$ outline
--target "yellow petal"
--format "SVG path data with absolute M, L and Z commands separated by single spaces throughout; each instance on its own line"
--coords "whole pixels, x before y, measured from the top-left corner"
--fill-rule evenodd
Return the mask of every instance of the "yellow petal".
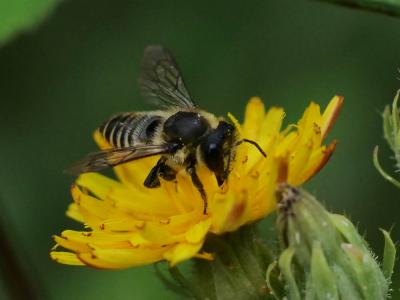
M 95 195 L 99 198 L 102 199 L 106 198 L 107 196 L 113 189 L 124 188 L 120 183 L 116 181 L 98 173 L 85 173 L 81 174 L 77 180 L 78 185 L 87 189 L 91 191 Z
M 274 154 L 275 158 L 282 157 L 286 157 L 289 152 L 294 148 L 299 136 L 298 132 L 291 132 L 286 136 L 285 136 L 283 140 L 279 142 L 277 146 L 276 147 L 275 152 Z
M 285 115 L 283 109 L 274 107 L 273 107 L 268 110 L 266 115 L 258 126 L 260 127 L 259 134 L 255 140 L 268 156 L 272 146 L 277 140 L 284 116 Z M 252 145 L 247 145 L 248 149 L 248 158 L 247 169 L 248 171 L 261 161 L 265 159 L 257 148 Z M 244 137 L 247 138 L 247 136 Z
M 312 140 L 312 145 L 320 145 L 322 140 L 321 131 L 320 125 L 321 127 L 322 118 L 320 112 L 320 106 L 312 102 L 311 102 L 309 106 L 304 113 L 302 119 L 298 122 L 299 140 L 297 145 L 301 145 L 310 141 L 308 140 Z
M 233 231 L 240 227 L 244 223 L 246 214 L 247 214 L 249 208 L 249 204 L 244 197 L 235 197 L 235 193 L 230 192 L 226 195 L 217 196 L 213 204 L 212 211 L 212 226 L 211 231 L 218 234 L 225 232 Z M 247 191 L 242 191 L 245 193 Z
M 322 137 L 325 138 L 334 124 L 339 114 L 344 101 L 344 98 L 341 96 L 334 96 L 329 103 L 323 114 L 322 119 L 322 124 L 321 129 L 322 133 Z
M 62 231 L 62 238 L 70 242 L 78 243 L 82 245 L 89 246 L 86 251 L 91 250 L 90 245 L 92 245 L 103 248 L 119 248 L 131 248 L 132 244 L 130 241 L 134 233 L 128 233 L 106 234 L 100 231 L 88 232 L 82 232 L 70 230 Z M 69 247 L 62 246 L 71 250 L 73 250 Z M 80 253 L 85 251 L 81 250 Z
M 59 263 L 68 265 L 72 265 L 81 266 L 85 264 L 80 260 L 78 258 L 76 254 L 68 252 L 56 251 L 51 251 L 50 254 L 51 259 Z
M 58 245 L 66 249 L 76 252 L 85 252 L 90 251 L 90 247 L 86 244 L 80 243 L 82 242 L 71 241 L 65 238 L 57 236 L 53 236 L 53 238 L 57 244 Z
M 164 252 L 168 251 L 169 247 L 161 247 L 154 249 L 141 248 L 129 249 L 95 249 L 90 253 L 82 253 L 78 254 L 78 258 L 87 265 L 95 268 L 110 269 L 121 269 L 131 267 L 144 265 L 156 262 L 162 260 Z
M 236 119 L 229 111 L 227 115 L 229 119 L 233 124 L 237 130 L 240 136 L 243 136 L 243 131 L 242 127 L 237 119 Z
M 116 215 L 116 217 L 109 219 L 104 220 L 98 224 L 98 226 L 101 231 L 114 233 L 117 232 L 130 232 L 134 233 L 135 232 L 144 226 L 144 221 L 137 219 L 126 217 L 117 217 Z
M 72 219 L 81 223 L 83 223 L 86 221 L 80 212 L 79 207 L 76 203 L 71 203 L 68 207 L 66 214 L 66 215 Z
M 195 244 L 187 243 L 181 243 L 172 248 L 168 251 L 164 253 L 164 258 L 170 262 L 170 266 L 174 266 L 178 263 L 188 259 L 196 255 L 200 250 L 203 244 L 203 241 Z
M 110 214 L 110 209 L 105 202 L 97 199 L 87 194 L 83 193 L 81 189 L 77 185 L 73 185 L 71 189 L 71 193 L 74 200 L 80 210 L 80 213 L 83 214 L 86 212 L 100 219 L 107 219 Z
M 243 127 L 243 136 L 249 139 L 254 140 L 258 137 L 260 126 L 264 118 L 265 112 L 263 103 L 259 97 L 252 97 L 246 107 L 244 122 Z
M 96 130 L 93 134 L 93 137 L 95 141 L 100 148 L 101 149 L 106 149 L 111 148 L 111 145 L 105 140 L 100 132 L 101 131 Z
M 188 242 L 193 244 L 201 242 L 205 237 L 211 225 L 212 220 L 213 219 L 209 218 L 205 220 L 198 223 L 193 226 L 186 232 L 185 237 Z
M 139 232 L 143 238 L 151 242 L 161 244 L 169 244 L 177 242 L 183 239 L 184 234 L 179 235 L 175 235 L 169 232 L 166 226 L 167 225 L 154 224 L 156 223 L 151 222 L 147 222 L 144 226 Z
M 108 198 L 113 201 L 115 207 L 122 211 L 124 211 L 128 214 L 135 216 L 139 218 L 143 217 L 145 220 L 150 219 L 144 216 L 168 216 L 176 214 L 178 211 L 174 204 L 163 189 L 148 189 L 147 193 L 139 191 L 135 191 L 128 189 L 116 189 L 109 193 Z
M 329 160 L 333 153 L 336 147 L 337 142 L 335 139 L 334 141 L 330 143 L 327 147 L 322 147 L 313 153 L 307 165 L 304 169 L 303 173 L 299 179 L 299 184 L 303 183 L 316 174 L 320 171 Z
M 275 107 L 271 107 L 273 108 L 270 108 L 260 124 L 260 134 L 257 141 L 260 145 L 261 146 L 268 142 L 269 140 L 278 134 L 279 134 L 282 124 L 282 122 L 285 116 L 284 110 L 281 108 Z
M 309 142 L 308 144 L 304 144 L 299 146 L 296 152 L 291 155 L 288 167 L 289 165 L 288 183 L 292 184 L 294 185 L 297 181 L 297 177 L 302 171 L 307 164 L 311 154 L 312 150 L 312 147 Z

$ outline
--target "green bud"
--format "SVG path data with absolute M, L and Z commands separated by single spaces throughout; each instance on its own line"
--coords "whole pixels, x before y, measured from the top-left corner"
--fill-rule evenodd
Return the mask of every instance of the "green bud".
M 283 183 L 277 192 L 278 206 L 278 227 L 283 251 L 279 260 L 279 267 L 286 283 L 289 299 L 308 299 L 312 300 L 323 299 L 369 299 L 374 300 L 387 299 L 388 295 L 390 279 L 394 265 L 395 249 L 388 233 L 384 232 L 385 240 L 385 251 L 383 267 L 382 271 L 367 244 L 351 222 L 344 216 L 330 213 L 313 197 L 304 191 Z
M 388 143 L 395 155 L 396 162 L 397 162 L 396 166 L 399 171 L 400 167 L 400 118 L 398 106 L 398 102 L 400 94 L 400 89 L 396 95 L 393 102 L 391 109 L 389 105 L 386 106 L 382 115 L 383 119 L 383 127 L 384 137 Z
M 339 294 L 334 272 L 329 265 L 325 256 L 320 242 L 314 242 L 312 249 L 311 264 L 310 285 L 311 283 L 310 289 L 314 292 L 316 297 L 322 299 L 339 299 Z
M 382 115 L 383 121 L 383 129 L 384 137 L 394 154 L 395 162 L 396 160 L 395 166 L 396 172 L 400 171 L 400 114 L 398 106 L 398 103 L 400 95 L 400 90 L 398 90 L 391 107 L 388 105 L 386 106 Z M 385 179 L 400 188 L 400 182 L 384 171 L 379 162 L 378 157 L 378 146 L 376 146 L 374 150 L 373 157 L 373 161 L 376 168 Z

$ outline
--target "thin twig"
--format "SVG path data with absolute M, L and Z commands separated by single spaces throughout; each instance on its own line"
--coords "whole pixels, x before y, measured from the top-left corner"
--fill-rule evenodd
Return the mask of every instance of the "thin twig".
M 392 16 L 400 17 L 400 0 L 317 0 L 317 1 L 330 3 L 348 7 L 355 9 L 360 9 Z

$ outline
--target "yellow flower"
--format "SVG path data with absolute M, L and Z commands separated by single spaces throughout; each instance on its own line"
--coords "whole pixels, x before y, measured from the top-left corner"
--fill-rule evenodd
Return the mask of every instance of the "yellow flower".
M 67 212 L 68 216 L 85 225 L 87 231 L 66 230 L 54 237 L 56 244 L 70 251 L 51 251 L 51 258 L 58 262 L 73 265 L 86 265 L 98 268 L 116 269 L 148 264 L 167 259 L 171 266 L 193 257 L 212 259 L 212 255 L 200 252 L 207 233 L 221 234 L 236 230 L 241 226 L 265 217 L 276 208 L 275 191 L 278 183 L 285 182 L 295 186 L 300 185 L 319 171 L 329 159 L 336 145 L 335 140 L 327 146 L 322 145 L 323 140 L 334 123 L 344 99 L 335 95 L 322 115 L 318 104 L 310 103 L 297 125 L 289 125 L 285 130 L 281 131 L 282 122 L 285 114 L 282 108 L 272 107 L 266 113 L 263 104 L 259 98 L 252 98 L 247 105 L 243 126 L 230 116 L 242 137 L 255 140 L 267 154 L 266 159 L 251 145 L 243 144 L 237 148 L 236 156 L 228 181 L 219 188 L 214 175 L 204 166 L 198 166 L 199 177 L 204 185 L 208 200 L 208 213 L 203 215 L 203 201 L 184 169 L 178 173 L 176 182 L 161 181 L 161 188 L 148 189 L 143 186 L 144 180 L 150 169 L 157 161 L 158 157 L 147 158 L 117 166 L 115 170 L 118 181 L 97 173 L 82 174 L 72 188 L 73 201 Z M 95 139 L 102 148 L 109 147 L 99 134 L 95 132 Z

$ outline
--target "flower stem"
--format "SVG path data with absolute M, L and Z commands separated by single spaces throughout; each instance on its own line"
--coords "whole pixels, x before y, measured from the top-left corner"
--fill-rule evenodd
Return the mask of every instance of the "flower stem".
M 0 205 L 2 213 L 0 216 L 0 275 L 4 281 L 4 285 L 8 292 L 11 299 L 30 299 L 34 300 L 39 299 L 46 299 L 43 294 L 43 292 L 38 290 L 39 282 L 34 282 L 27 272 L 26 268 L 20 263 L 17 256 L 8 233 L 13 231 L 10 227 L 10 223 L 5 218 L 5 211 L 0 198 Z
M 320 1 L 327 2 L 344 6 L 350 7 L 350 8 L 366 10 L 383 14 L 393 16 L 400 17 L 400 1 L 396 0 L 317 0 Z

